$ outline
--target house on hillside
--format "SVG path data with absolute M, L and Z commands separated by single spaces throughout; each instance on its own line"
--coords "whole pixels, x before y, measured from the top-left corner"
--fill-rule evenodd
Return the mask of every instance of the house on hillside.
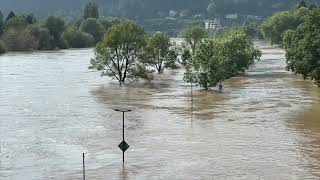
M 205 29 L 215 29 L 221 27 L 220 18 L 216 18 L 213 20 L 207 20 L 203 23 L 205 23 Z
M 226 19 L 230 19 L 235 20 L 239 18 L 239 15 L 237 14 L 227 14 L 226 17 Z

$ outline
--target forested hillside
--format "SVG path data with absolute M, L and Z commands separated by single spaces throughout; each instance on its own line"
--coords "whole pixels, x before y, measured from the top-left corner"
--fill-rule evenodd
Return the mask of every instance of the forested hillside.
M 134 18 L 155 18 L 167 13 L 171 10 L 179 11 L 183 11 L 187 14 L 191 15 L 198 14 L 207 14 L 208 9 L 209 14 L 218 15 L 222 15 L 232 13 L 249 14 L 263 16 L 271 15 L 276 11 L 286 10 L 301 1 L 300 0 L 90 0 L 92 1 L 99 5 L 101 13 L 105 15 L 124 16 Z M 60 14 L 72 17 L 78 17 L 82 15 L 81 10 L 86 2 L 91 1 L 89 0 L 14 0 L 1 0 L 0 5 L 0 10 L 5 13 L 7 13 L 12 10 L 19 12 L 32 12 L 37 16 L 46 16 L 49 14 Z M 307 3 L 319 3 L 319 0 L 306 0 Z

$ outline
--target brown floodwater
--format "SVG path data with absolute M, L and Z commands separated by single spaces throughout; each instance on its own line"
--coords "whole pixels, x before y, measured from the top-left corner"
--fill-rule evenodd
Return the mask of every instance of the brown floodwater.
M 90 59 L 93 55 L 92 49 L 79 49 L 45 52 L 23 53 L 8 53 L 0 57 L 0 179 L 82 179 L 82 153 L 86 153 L 86 171 L 87 179 L 217 179 L 320 179 L 320 90 L 311 82 L 305 81 L 285 70 L 285 59 L 283 50 L 268 45 L 262 42 L 255 43 L 263 52 L 262 60 L 258 62 L 244 75 L 227 81 L 223 93 L 219 93 L 215 90 L 206 92 L 194 87 L 194 96 L 193 113 L 191 109 L 190 85 L 183 82 L 183 70 L 166 71 L 164 75 L 158 75 L 152 83 L 138 81 L 122 86 L 106 77 L 100 77 L 98 73 L 88 69 Z M 122 115 L 112 110 L 119 107 L 134 110 L 126 114 L 125 137 L 130 147 L 126 153 L 126 165 L 122 167 L 122 153 L 117 146 L 122 141 Z

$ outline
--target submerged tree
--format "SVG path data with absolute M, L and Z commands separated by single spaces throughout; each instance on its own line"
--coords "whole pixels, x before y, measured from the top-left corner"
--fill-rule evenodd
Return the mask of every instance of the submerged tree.
M 50 33 L 53 37 L 53 43 L 54 47 L 58 47 L 62 48 L 64 47 L 64 43 L 61 38 L 61 34 L 64 32 L 65 28 L 65 23 L 64 19 L 60 18 L 61 17 L 49 16 L 45 21 L 44 26 L 48 29 Z
M 2 54 L 6 52 L 6 48 L 5 44 L 1 39 L 0 42 L 0 54 Z
M 53 49 L 53 44 L 52 46 L 53 38 L 50 34 L 49 30 L 47 28 L 43 27 L 42 27 L 38 24 L 29 25 L 27 29 L 31 32 L 32 35 L 35 39 L 36 46 L 35 47 L 36 50 L 49 50 Z
M 194 26 L 196 27 L 193 27 L 184 31 L 182 34 L 183 38 L 185 38 L 185 42 L 190 46 L 192 53 L 194 53 L 197 46 L 202 40 L 205 37 L 206 33 L 204 29 L 200 27 Z
M 95 58 L 91 59 L 91 64 L 90 69 L 95 69 L 102 72 L 101 75 L 113 77 L 118 80 L 120 84 L 124 84 L 128 78 L 139 78 L 151 80 L 152 78 L 151 72 L 146 68 L 145 64 L 142 63 L 139 58 L 143 52 L 145 45 L 145 33 L 142 27 L 134 23 L 130 22 L 124 22 L 111 27 L 105 35 L 103 39 L 97 45 L 95 49 Z
M 261 53 L 259 50 L 255 49 L 253 44 L 242 29 L 233 29 L 220 38 L 205 40 L 198 46 L 193 57 L 186 67 L 186 72 L 184 77 L 185 81 L 191 82 L 195 83 L 206 90 L 209 90 L 209 88 L 217 86 L 218 84 L 227 79 L 236 75 L 236 72 L 243 71 L 253 64 L 255 59 L 260 59 Z
M 62 35 L 68 42 L 68 43 L 71 48 L 82 48 L 89 47 L 93 46 L 95 41 L 93 36 L 87 33 L 83 32 L 79 30 L 76 27 L 72 26 L 68 26 L 65 31 Z
M 86 33 L 91 34 L 94 38 L 95 42 L 96 42 L 100 41 L 102 37 L 105 32 L 105 28 L 104 27 L 100 22 L 100 21 L 94 18 L 90 18 L 83 20 L 83 21 L 80 26 L 80 30 Z
M 8 29 L 3 35 L 3 41 L 5 42 L 6 48 L 9 51 L 30 51 L 35 49 L 36 45 L 35 40 L 31 33 L 28 29 Z
M 163 33 L 154 33 L 147 41 L 147 47 L 146 45 L 145 51 L 143 55 L 144 62 L 155 68 L 156 68 L 159 74 L 162 73 L 165 68 L 177 69 L 178 65 L 176 64 L 178 55 L 176 52 L 174 45 L 171 42 L 169 37 Z

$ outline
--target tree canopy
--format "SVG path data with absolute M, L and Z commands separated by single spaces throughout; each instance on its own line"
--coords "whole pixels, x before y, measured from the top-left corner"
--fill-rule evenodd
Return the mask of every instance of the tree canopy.
M 251 41 L 247 36 L 243 29 L 232 29 L 220 38 L 208 39 L 201 42 L 197 48 L 192 58 L 190 58 L 186 66 L 186 72 L 184 77 L 185 81 L 195 83 L 201 87 L 207 90 L 212 87 L 217 86 L 221 82 L 234 76 L 239 72 L 244 72 L 247 68 L 254 63 L 254 60 L 259 59 L 261 55 L 260 51 L 256 49 Z
M 146 43 L 145 38 L 145 33 L 142 27 L 132 22 L 123 22 L 110 28 L 101 41 L 97 45 L 95 49 L 95 58 L 92 59 L 90 68 L 95 69 L 102 72 L 101 76 L 108 76 L 113 77 L 119 81 L 119 83 L 124 84 L 128 78 L 141 78 L 150 80 L 152 77 L 144 64 L 141 62 L 140 57 L 143 52 Z
M 90 34 L 80 31 L 80 30 L 73 26 L 68 26 L 64 32 L 63 31 L 62 37 L 68 41 L 68 43 L 71 48 L 82 48 L 89 47 L 94 45 L 95 41 L 94 37 Z
M 61 35 L 65 29 L 66 25 L 65 20 L 63 18 L 54 16 L 50 16 L 45 20 L 44 25 L 49 31 L 53 38 L 54 47 L 59 46 L 60 42 Z
M 283 33 L 288 30 L 291 29 L 295 29 L 298 25 L 298 21 L 296 17 L 289 12 L 280 12 L 276 13 L 272 16 L 262 23 L 261 28 L 261 32 L 264 38 L 273 44 L 281 44 L 282 40 Z
M 206 34 L 205 30 L 203 28 L 196 26 L 193 27 L 188 29 L 187 29 L 182 32 L 182 37 L 186 40 L 184 41 L 188 44 L 192 51 L 192 53 L 194 53 L 197 46 L 205 36 Z
M 177 61 L 177 57 L 178 55 L 175 48 L 173 43 L 171 43 L 170 39 L 166 34 L 158 32 L 159 33 L 155 33 L 149 38 L 148 38 L 146 47 L 145 48 L 143 56 L 144 62 L 153 67 L 157 70 L 158 73 L 163 73 L 163 70 L 167 68 L 175 69 L 178 68 Z
M 83 20 L 80 26 L 80 30 L 89 34 L 93 36 L 96 43 L 97 42 L 102 38 L 102 37 L 105 32 L 105 28 L 104 27 L 100 22 L 98 19 L 92 18 L 88 18 Z
M 284 35 L 283 40 L 284 47 L 286 51 L 287 64 L 288 64 L 287 68 L 292 71 L 296 73 L 300 74 L 306 79 L 310 78 L 310 79 L 314 80 L 317 85 L 320 86 L 320 8 L 313 9 L 309 9 L 309 13 L 305 14 L 303 22 L 295 29 L 287 30 Z

